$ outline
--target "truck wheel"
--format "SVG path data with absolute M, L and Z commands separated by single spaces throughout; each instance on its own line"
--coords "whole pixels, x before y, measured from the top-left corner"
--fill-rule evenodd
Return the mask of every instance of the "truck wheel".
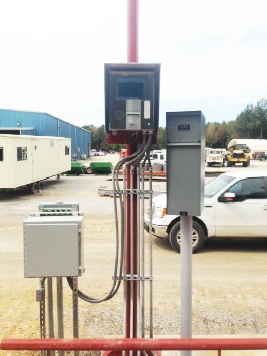
M 91 168 L 89 167 L 86 168 L 86 173 L 89 174 L 93 173 L 91 172 Z
M 32 183 L 30 186 L 30 191 L 32 194 L 36 194 L 38 191 L 38 187 L 37 183 Z
M 250 164 L 250 159 L 248 158 L 247 162 L 243 162 L 243 167 L 248 167 Z
M 202 248 L 204 244 L 205 240 L 205 236 L 204 232 L 202 228 L 197 222 L 193 221 L 192 236 L 192 253 L 194 253 L 199 252 Z M 169 235 L 169 240 L 171 245 L 174 249 L 176 252 L 180 253 L 181 232 L 180 229 L 180 221 L 178 221 L 172 228 Z
M 42 181 L 38 181 L 40 182 L 37 182 L 37 190 L 40 191 L 42 189 L 43 185 Z
M 232 162 L 227 161 L 229 162 L 227 162 L 227 167 L 231 167 L 232 166 Z

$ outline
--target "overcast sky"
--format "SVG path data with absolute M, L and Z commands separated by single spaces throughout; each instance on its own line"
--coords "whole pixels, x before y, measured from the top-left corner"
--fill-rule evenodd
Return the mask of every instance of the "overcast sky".
M 0 0 L 0 108 L 5 109 L 44 112 L 79 126 L 92 124 L 98 127 L 104 124 L 104 63 L 127 62 L 127 0 Z M 233 120 L 250 103 L 255 104 L 262 98 L 267 98 L 267 0 L 139 0 L 139 63 L 161 63 L 160 112 L 160 126 L 166 127 L 166 111 L 202 110 L 207 122 Z

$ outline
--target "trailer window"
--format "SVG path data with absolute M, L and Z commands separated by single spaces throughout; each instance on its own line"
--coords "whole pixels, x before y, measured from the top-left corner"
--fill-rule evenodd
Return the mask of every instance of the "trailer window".
M 3 156 L 3 149 L 4 148 L 0 147 L 0 161 L 3 161 L 4 157 Z
M 65 146 L 65 155 L 69 155 L 70 154 L 70 150 L 68 146 Z
M 27 160 L 27 147 L 17 147 L 17 159 L 18 161 Z

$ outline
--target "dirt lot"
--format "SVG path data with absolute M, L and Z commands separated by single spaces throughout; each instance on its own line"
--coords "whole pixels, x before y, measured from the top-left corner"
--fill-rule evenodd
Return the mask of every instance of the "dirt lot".
M 103 186 L 111 187 L 111 183 L 107 176 L 83 175 L 79 176 L 64 176 L 58 181 L 54 178 L 47 180 L 40 194 L 31 195 L 24 191 L 0 195 L 0 255 L 1 267 L 0 290 L 0 338 L 9 337 L 39 337 L 39 303 L 35 301 L 35 291 L 39 283 L 38 279 L 23 279 L 23 222 L 31 212 L 36 211 L 40 202 L 80 202 L 80 211 L 84 213 L 85 261 L 86 272 L 79 280 L 79 287 L 84 293 L 101 298 L 109 292 L 112 282 L 115 246 L 113 198 L 98 195 L 98 187 Z M 193 256 L 193 335 L 231 334 L 247 336 L 252 335 L 267 334 L 267 259 L 266 255 L 267 240 L 246 241 L 218 241 L 214 240 L 206 243 L 204 250 L 200 253 Z M 154 281 L 153 286 L 154 310 L 154 335 L 180 335 L 180 313 L 179 309 L 180 299 L 180 255 L 174 252 L 167 241 L 153 238 L 153 267 Z M 122 286 L 119 293 L 110 301 L 99 304 L 90 304 L 79 300 L 79 319 L 80 337 L 101 337 L 109 335 L 122 335 L 123 290 Z M 72 314 L 71 291 L 64 279 L 64 311 L 65 337 L 72 337 Z M 153 191 L 166 191 L 165 183 L 157 182 L 153 183 Z M 267 168 L 267 163 L 260 162 L 260 169 Z M 16 355 L 9 351 L 2 355 Z M 110 161 L 113 157 L 106 156 L 105 160 Z

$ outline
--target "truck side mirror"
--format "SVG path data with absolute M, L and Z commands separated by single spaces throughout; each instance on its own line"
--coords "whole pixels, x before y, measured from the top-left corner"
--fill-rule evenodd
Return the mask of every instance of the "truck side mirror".
M 235 193 L 229 192 L 227 192 L 218 197 L 218 202 L 234 202 L 235 200 Z

